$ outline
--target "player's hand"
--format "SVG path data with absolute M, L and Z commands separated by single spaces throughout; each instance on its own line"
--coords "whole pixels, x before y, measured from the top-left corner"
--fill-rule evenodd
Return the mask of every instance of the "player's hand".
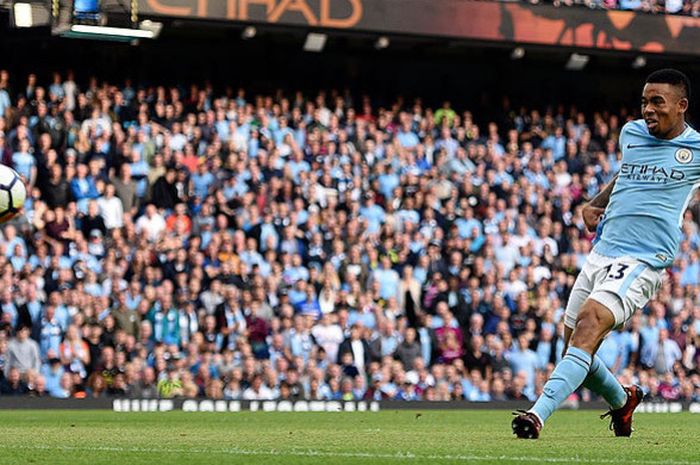
M 605 210 L 604 208 L 597 207 L 589 205 L 584 205 L 582 209 L 582 214 L 584 222 L 587 228 L 590 232 L 594 232 Z

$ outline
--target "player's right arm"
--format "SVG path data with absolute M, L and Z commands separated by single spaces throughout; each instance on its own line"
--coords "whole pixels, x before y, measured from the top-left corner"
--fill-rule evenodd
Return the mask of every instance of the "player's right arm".
M 608 204 L 617 179 L 617 174 L 608 185 L 593 198 L 593 199 L 583 206 L 582 210 L 582 214 L 584 222 L 589 231 L 594 232 Z

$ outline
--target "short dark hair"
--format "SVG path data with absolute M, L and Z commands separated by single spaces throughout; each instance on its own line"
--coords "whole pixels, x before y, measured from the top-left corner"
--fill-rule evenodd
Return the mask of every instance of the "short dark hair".
M 691 87 L 689 78 L 682 72 L 675 69 L 668 68 L 655 71 L 648 76 L 645 83 L 664 83 L 682 88 L 684 95 L 689 101 L 691 97 Z

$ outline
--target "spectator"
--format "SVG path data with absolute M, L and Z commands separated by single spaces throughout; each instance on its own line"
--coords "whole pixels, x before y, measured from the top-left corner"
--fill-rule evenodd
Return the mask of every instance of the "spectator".
M 41 373 L 45 381 L 46 390 L 51 397 L 60 397 L 61 388 L 60 383 L 65 371 L 59 358 L 51 358 L 42 366 Z
M 266 386 L 263 383 L 262 377 L 260 375 L 256 375 L 253 379 L 251 383 L 250 387 L 245 390 L 242 397 L 245 400 L 269 400 L 273 399 L 273 392 Z
M 160 397 L 165 398 L 172 398 L 177 396 L 181 396 L 184 392 L 183 388 L 184 386 L 182 380 L 181 380 L 177 371 L 172 369 L 167 371 L 166 376 L 157 383 L 157 389 Z
M 373 359 L 380 360 L 384 357 L 393 356 L 399 345 L 400 339 L 395 329 L 393 321 L 388 319 L 383 319 L 379 321 L 378 328 L 379 330 L 376 336 L 370 344 L 370 349 Z
M 366 366 L 369 364 L 370 354 L 370 347 L 366 340 L 361 338 L 361 325 L 356 324 L 351 327 L 349 337 L 346 338 L 340 346 L 338 353 L 341 358 L 344 353 L 351 353 L 353 356 L 352 360 L 354 364 L 360 371 L 364 371 Z
M 19 374 L 24 374 L 31 370 L 38 373 L 41 367 L 41 362 L 38 344 L 33 340 L 29 338 L 30 333 L 30 329 L 25 326 L 18 327 L 16 336 L 9 341 L 8 350 L 5 366 L 5 375 L 9 377 L 9 373 L 13 368 L 17 370 Z
M 380 296 L 387 301 L 390 298 L 397 298 L 398 296 L 399 285 L 400 279 L 398 273 L 392 269 L 390 258 L 386 255 L 381 258 L 381 268 L 377 268 L 373 273 L 372 278 L 379 284 L 380 292 Z
M 21 374 L 20 369 L 16 367 L 11 367 L 8 372 L 5 379 L 4 378 L 0 384 L 0 393 L 4 396 L 18 396 L 27 394 L 29 391 L 28 385 L 21 379 Z
M 76 177 L 71 182 L 72 197 L 76 200 L 79 211 L 83 212 L 87 211 L 88 200 L 95 199 L 99 196 L 94 178 L 89 175 L 87 166 L 84 164 L 78 164 L 77 168 Z
M 668 329 L 660 329 L 657 342 L 652 342 L 644 346 L 641 355 L 642 364 L 647 367 L 652 368 L 659 374 L 665 374 L 673 371 L 675 363 L 681 359 L 682 355 L 677 343 L 673 340 L 668 338 Z
M 44 308 L 44 314 L 41 321 L 39 330 L 40 336 L 39 342 L 40 352 L 43 357 L 49 357 L 51 354 L 54 358 L 59 356 L 59 346 L 62 339 L 63 329 L 63 325 L 56 314 L 56 306 L 52 302 Z
M 516 387 L 518 388 L 513 390 L 515 398 L 519 396 L 521 392 L 528 398 L 534 396 L 535 378 L 538 368 L 539 363 L 536 355 L 529 347 L 529 342 L 526 335 L 520 335 L 518 338 L 518 345 L 516 350 L 511 351 L 508 357 L 513 373 L 517 376 L 522 378 L 524 385 Z
M 131 309 L 127 306 L 127 297 L 126 292 L 122 291 L 117 294 L 115 307 L 112 309 L 111 314 L 115 321 L 117 329 L 124 331 L 127 336 L 132 336 L 137 340 L 139 339 L 141 326 L 139 317 L 135 310 Z
M 160 209 L 164 209 L 169 210 L 174 208 L 178 201 L 178 194 L 176 184 L 176 171 L 175 167 L 169 166 L 164 175 L 159 178 L 152 186 L 151 198 L 154 205 Z
M 33 155 L 30 151 L 31 147 L 28 139 L 24 139 L 19 142 L 19 150 L 12 155 L 12 162 L 14 167 L 18 174 L 26 180 L 28 184 L 33 186 L 36 180 L 37 171 L 35 159 Z
M 135 183 L 132 178 L 131 169 L 130 165 L 125 163 L 126 164 L 121 165 L 119 177 L 111 180 L 111 182 L 114 186 L 117 197 L 121 200 L 123 211 L 133 216 L 138 205 L 137 188 Z
M 116 195 L 115 185 L 111 184 L 106 184 L 104 195 L 97 200 L 100 213 L 106 229 L 111 230 L 122 228 L 124 224 L 124 210 L 121 200 Z
M 5 70 L 0 70 L 0 118 L 4 117 L 8 108 L 10 108 L 12 104 L 10 98 L 7 88 L 9 83 L 9 73 Z
M 98 201 L 92 200 L 88 202 L 87 213 L 81 220 L 81 231 L 85 237 L 89 237 L 93 231 L 99 232 L 102 237 L 107 231 L 104 220 L 100 214 Z
M 54 208 L 67 205 L 73 200 L 71 187 L 70 185 L 63 175 L 63 171 L 60 164 L 56 163 L 50 167 L 50 176 L 47 182 L 42 185 L 42 197 L 49 208 Z
M 251 343 L 251 347 L 255 355 L 259 358 L 268 358 L 269 356 L 267 348 L 267 339 L 269 330 L 267 322 L 262 318 L 257 315 L 258 310 L 260 306 L 258 301 L 253 301 L 249 309 L 249 313 L 246 318 L 247 334 L 248 339 Z
M 105 397 L 107 385 L 102 376 L 98 373 L 93 373 L 88 379 L 88 387 L 87 392 L 88 396 L 92 398 L 96 398 Z M 58 391 L 57 395 L 51 394 L 55 397 L 60 397 L 61 391 Z
M 404 340 L 400 343 L 395 352 L 396 359 L 399 360 L 406 371 L 411 371 L 414 367 L 414 361 L 421 356 L 421 349 L 420 344 L 417 340 L 417 334 L 414 328 L 407 328 L 405 334 Z
M 323 314 L 319 322 L 311 331 L 312 336 L 318 345 L 324 349 L 327 357 L 327 360 L 332 363 L 338 359 L 338 352 L 340 344 L 342 343 L 344 339 L 341 327 L 337 324 L 332 323 L 331 319 L 329 314 Z M 350 360 L 352 363 L 352 356 Z
M 71 374 L 66 372 L 62 376 L 59 384 L 59 388 L 52 395 L 53 397 L 62 398 L 67 398 L 72 397 L 74 385 Z
M 67 330 L 64 340 L 59 347 L 59 351 L 61 359 L 61 363 L 65 366 L 69 367 L 72 373 L 78 373 L 83 380 L 87 377 L 86 366 L 90 365 L 90 354 L 88 346 L 79 336 L 78 328 L 74 325 L 70 325 Z
M 156 206 L 152 204 L 147 204 L 144 215 L 140 217 L 136 223 L 136 232 L 140 234 L 144 234 L 145 236 L 150 242 L 154 242 L 160 238 L 161 234 L 166 229 L 166 224 L 162 215 L 156 210 Z
M 484 350 L 484 340 L 482 336 L 478 335 L 474 335 L 469 343 L 470 349 L 466 351 L 464 358 L 464 362 L 466 369 L 470 372 L 473 370 L 478 370 L 482 377 L 487 380 L 491 378 L 491 357 Z M 481 397 L 488 393 L 488 389 L 484 392 L 482 392 Z
M 46 382 L 44 377 L 40 375 L 37 375 L 34 380 L 33 384 L 27 384 L 28 390 L 28 394 L 32 397 L 40 398 L 41 397 L 45 397 L 49 396 L 46 386 Z

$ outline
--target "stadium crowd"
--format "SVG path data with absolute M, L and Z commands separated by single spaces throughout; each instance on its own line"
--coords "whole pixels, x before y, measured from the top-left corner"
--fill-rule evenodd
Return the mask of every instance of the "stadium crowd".
M 585 6 L 592 9 L 623 10 L 629 10 L 654 14 L 673 14 L 691 16 L 696 17 L 700 16 L 700 1 L 696 0 L 553 0 L 549 1 L 535 0 L 522 0 L 532 4 L 548 3 L 557 7 L 580 6 Z
M 580 206 L 612 178 L 619 167 L 618 133 L 633 111 L 584 113 L 572 108 L 513 109 L 505 98 L 500 116 L 488 122 L 468 111 L 457 112 L 448 101 L 436 109 L 400 100 L 382 109 L 367 98 L 341 93 L 250 95 L 244 90 L 215 92 L 211 86 L 141 87 L 129 81 L 119 85 L 91 79 L 79 87 L 70 72 L 43 82 L 0 71 L 0 158 L 25 178 L 30 193 L 23 215 L 3 226 L 0 244 L 0 394 L 85 398 L 109 396 L 263 399 L 533 400 L 560 356 L 563 307 L 595 237 L 583 225 Z M 687 210 L 679 255 L 656 299 L 605 340 L 598 354 L 624 383 L 639 382 L 653 399 L 700 401 L 700 243 L 700 195 Z M 576 394 L 585 400 L 593 395 L 584 389 Z

